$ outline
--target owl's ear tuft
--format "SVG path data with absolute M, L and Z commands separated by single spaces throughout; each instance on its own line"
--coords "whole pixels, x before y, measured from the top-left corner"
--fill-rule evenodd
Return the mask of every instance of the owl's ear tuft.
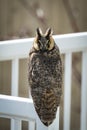
M 48 28 L 45 34 L 46 37 L 52 36 L 53 32 L 54 31 L 50 28 Z
M 37 28 L 36 31 L 36 36 L 41 37 L 42 35 L 42 30 L 39 28 Z

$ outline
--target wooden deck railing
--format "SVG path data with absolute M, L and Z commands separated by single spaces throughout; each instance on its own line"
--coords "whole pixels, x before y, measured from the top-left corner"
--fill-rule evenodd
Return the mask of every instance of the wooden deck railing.
M 34 109 L 32 100 L 30 99 L 15 97 L 18 96 L 18 87 L 19 63 L 19 59 L 26 58 L 28 57 L 28 53 L 30 48 L 31 48 L 33 40 L 33 38 L 29 38 L 31 39 L 22 39 L 16 40 L 4 41 L 0 42 L 0 61 L 11 60 L 12 60 L 12 69 L 11 88 L 11 95 L 13 96 L 0 95 L 0 117 L 11 118 L 11 130 L 21 130 L 21 120 L 25 120 L 29 121 L 29 130 L 39 130 L 59 130 L 59 108 L 56 117 L 56 119 L 53 124 L 49 127 L 48 128 L 43 125 L 40 121 Z M 70 130 L 70 119 L 71 111 L 70 113 L 71 105 L 71 84 L 72 80 L 71 76 L 72 72 L 72 53 L 77 52 L 82 52 L 82 69 L 81 76 L 82 74 L 81 85 L 81 123 L 80 130 L 87 130 L 87 71 L 87 32 L 85 32 L 81 33 L 69 34 L 64 35 L 54 36 L 54 38 L 60 49 L 61 53 L 65 55 L 64 71 L 64 126 L 63 130 Z M 15 78 L 15 82 L 14 80 Z

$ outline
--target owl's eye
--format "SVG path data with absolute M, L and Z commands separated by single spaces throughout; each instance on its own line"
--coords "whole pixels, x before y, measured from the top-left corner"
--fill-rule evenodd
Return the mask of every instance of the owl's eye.
M 38 46 L 39 48 L 43 46 L 41 40 L 38 40 Z
M 46 48 L 48 49 L 50 46 L 50 40 L 47 40 L 46 43 Z
M 54 41 L 52 37 L 51 36 L 49 40 L 47 40 L 47 42 L 48 50 L 52 50 L 54 47 L 55 46 Z
M 39 40 L 35 39 L 33 46 L 36 50 L 41 50 L 42 46 L 41 40 Z
M 40 39 L 39 41 L 38 39 L 38 44 L 42 44 Z

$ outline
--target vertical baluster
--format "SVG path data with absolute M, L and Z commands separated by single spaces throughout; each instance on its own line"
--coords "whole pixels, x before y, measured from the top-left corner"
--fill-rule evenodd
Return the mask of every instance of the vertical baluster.
M 66 55 L 65 53 L 65 69 L 64 84 L 64 130 L 70 130 L 70 119 L 71 105 L 71 79 L 72 65 L 72 54 L 71 53 L 67 53 Z
M 35 130 L 35 121 L 29 121 L 28 124 L 28 130 Z
M 12 62 L 12 73 L 11 86 L 11 95 L 14 96 L 18 96 L 18 84 L 19 70 L 19 60 L 17 59 L 13 59 Z M 11 120 L 11 130 L 21 130 L 21 120 L 18 120 L 14 119 L 16 120 L 12 119 Z
M 82 77 L 81 90 L 81 130 L 87 130 L 87 52 L 83 52 L 82 55 Z
M 11 120 L 11 130 L 21 130 L 21 120 L 15 119 L 16 120 L 12 119 Z
M 37 114 L 36 115 L 36 130 L 49 130 L 49 127 L 47 127 L 44 125 L 43 124 L 40 120 Z
M 14 96 L 18 96 L 18 83 L 19 69 L 19 60 L 17 59 L 13 59 L 12 62 L 12 77 L 11 82 L 12 80 L 11 85 L 11 95 Z
M 49 126 L 49 130 L 59 130 L 59 106 L 56 114 L 56 118 L 53 123 Z

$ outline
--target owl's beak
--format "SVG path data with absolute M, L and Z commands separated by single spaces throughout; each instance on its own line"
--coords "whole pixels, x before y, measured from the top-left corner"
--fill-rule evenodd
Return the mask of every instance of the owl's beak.
M 45 46 L 43 46 L 41 51 L 44 52 L 48 51 L 47 50 Z

